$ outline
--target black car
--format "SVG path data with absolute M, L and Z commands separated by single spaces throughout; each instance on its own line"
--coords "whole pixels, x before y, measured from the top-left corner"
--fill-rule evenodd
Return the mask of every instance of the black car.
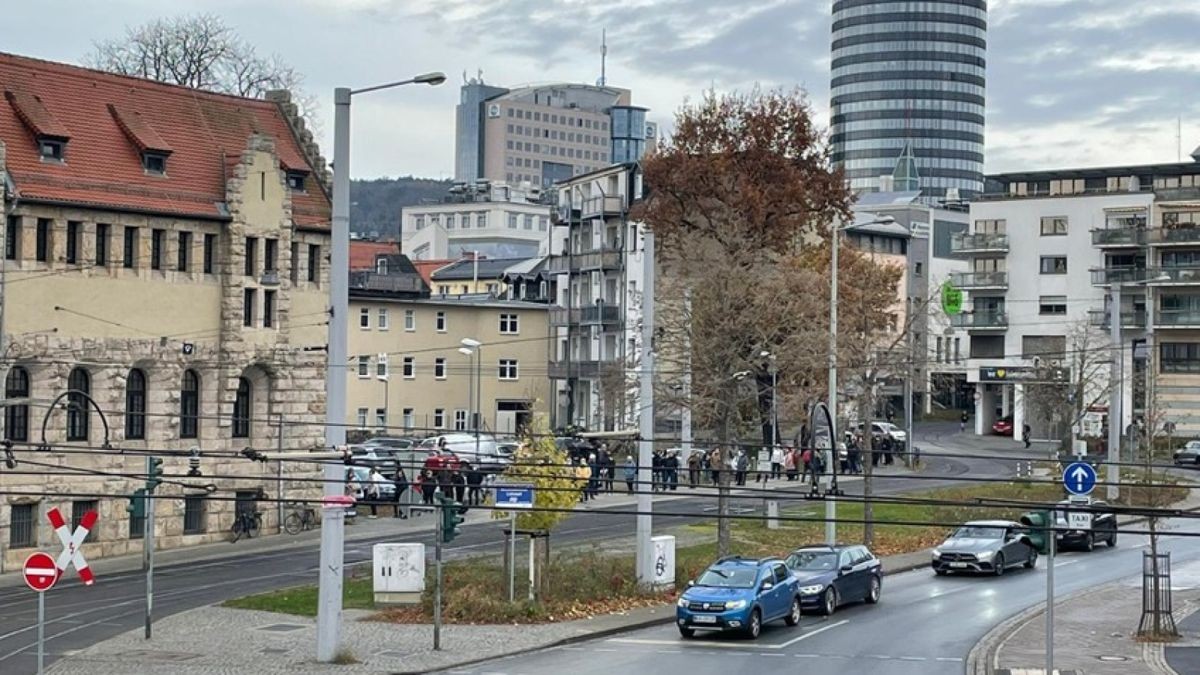
M 1117 520 L 1115 514 L 1106 510 L 1107 504 L 1102 501 L 1093 500 L 1085 506 L 1096 510 L 1091 512 L 1091 527 L 1071 529 L 1071 514 L 1066 511 L 1055 511 L 1057 546 L 1061 548 L 1073 547 L 1091 552 L 1097 543 L 1102 542 L 1107 543 L 1109 547 L 1115 547 L 1117 542 Z M 1071 506 L 1069 499 L 1059 502 L 1059 506 Z
M 799 590 L 802 610 L 830 615 L 842 604 L 863 601 L 869 604 L 876 604 L 880 598 L 882 583 L 882 562 L 865 547 L 861 545 L 806 546 L 796 550 L 785 559 L 785 564 L 799 583 Z

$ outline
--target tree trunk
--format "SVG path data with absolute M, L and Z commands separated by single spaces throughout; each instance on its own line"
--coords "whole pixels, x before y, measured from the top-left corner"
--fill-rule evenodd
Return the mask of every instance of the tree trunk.
M 730 457 L 729 440 L 729 417 L 728 406 L 724 406 L 719 427 L 718 438 L 720 450 L 720 464 L 718 476 L 718 557 L 730 556 L 731 550 L 731 523 L 729 519 L 729 486 L 732 470 L 729 466 Z
M 864 391 L 860 394 L 859 403 L 859 418 L 862 423 L 863 446 L 864 450 L 862 458 L 863 466 L 863 544 L 869 547 L 873 546 L 874 529 L 873 514 L 873 455 L 874 451 L 872 430 L 873 414 L 872 396 L 873 390 L 871 382 L 864 382 Z

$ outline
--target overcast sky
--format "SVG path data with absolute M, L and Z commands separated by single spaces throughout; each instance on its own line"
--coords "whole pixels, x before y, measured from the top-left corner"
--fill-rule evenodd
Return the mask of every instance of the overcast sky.
M 356 177 L 412 174 L 431 177 L 452 176 L 454 111 L 463 70 L 500 86 L 561 80 L 593 82 L 599 75 L 600 28 L 607 27 L 609 36 L 608 81 L 633 90 L 633 99 L 667 130 L 674 110 L 706 88 L 801 87 L 808 91 L 822 124 L 828 120 L 830 0 L 340 0 L 107 0 L 101 4 L 87 0 L 1 1 L 0 50 L 54 60 L 81 62 L 95 40 L 119 36 L 125 27 L 168 12 L 215 12 L 264 53 L 276 53 L 306 75 L 308 87 L 322 99 L 323 150 L 331 156 L 332 89 L 337 86 L 361 87 L 431 70 L 444 70 L 450 78 L 441 88 L 403 88 L 355 98 L 351 173 Z M 1200 33 L 1200 0 L 991 0 L 988 53 L 987 171 L 1167 161 L 1177 158 L 1176 123 L 1181 116 L 1184 158 L 1200 143 L 1200 55 L 1194 40 Z

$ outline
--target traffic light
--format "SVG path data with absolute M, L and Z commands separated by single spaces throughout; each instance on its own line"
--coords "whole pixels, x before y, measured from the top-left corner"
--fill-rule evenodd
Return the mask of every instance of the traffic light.
M 461 504 L 453 499 L 442 496 L 438 498 L 441 511 L 441 535 L 443 543 L 449 543 L 460 534 L 458 525 L 465 521 L 461 511 Z
M 1034 511 L 1022 515 L 1019 522 L 1029 528 L 1029 537 L 1031 545 L 1041 554 L 1048 554 L 1050 541 L 1048 537 L 1053 536 L 1049 529 L 1051 514 L 1047 511 Z
M 162 481 L 163 471 L 163 459 L 152 456 L 147 456 L 147 470 L 146 491 L 152 493 Z
M 129 502 L 126 507 L 126 511 L 135 519 L 140 519 L 145 517 L 145 500 L 146 489 L 135 489 L 134 494 L 129 497 Z

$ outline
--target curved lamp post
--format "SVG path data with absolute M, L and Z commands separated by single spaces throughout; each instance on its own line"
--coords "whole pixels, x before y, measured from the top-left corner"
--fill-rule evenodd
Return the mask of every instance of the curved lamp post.
M 79 390 L 67 390 L 56 397 L 49 406 L 43 418 L 41 430 L 41 444 L 36 448 L 40 451 L 49 451 L 51 447 L 46 437 L 48 421 L 61 399 L 75 395 L 81 397 L 86 400 L 98 414 L 103 425 L 104 431 L 104 441 L 101 449 L 112 449 L 110 442 L 110 429 L 103 411 L 89 394 Z M 65 407 L 69 409 L 72 405 L 76 405 L 74 401 L 69 401 Z

